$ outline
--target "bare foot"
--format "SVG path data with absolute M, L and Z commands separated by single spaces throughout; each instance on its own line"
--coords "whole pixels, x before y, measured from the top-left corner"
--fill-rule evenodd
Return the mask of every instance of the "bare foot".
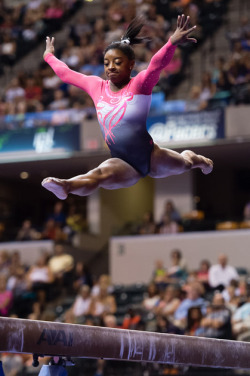
M 42 186 L 56 195 L 59 199 L 64 200 L 66 199 L 68 195 L 67 188 L 67 184 L 65 180 L 60 179 L 52 177 L 48 177 L 43 180 L 41 184 L 42 184 Z
M 213 168 L 213 161 L 211 159 L 203 157 L 205 161 L 205 165 L 206 165 L 205 167 L 201 169 L 203 173 L 204 174 L 206 175 L 212 172 Z
M 191 162 L 193 166 L 191 167 L 194 168 L 200 168 L 202 172 L 206 175 L 212 172 L 213 168 L 213 162 L 212 160 L 201 155 L 198 155 L 194 153 L 195 152 L 189 150 L 185 150 L 180 154 L 184 157 L 183 158 Z

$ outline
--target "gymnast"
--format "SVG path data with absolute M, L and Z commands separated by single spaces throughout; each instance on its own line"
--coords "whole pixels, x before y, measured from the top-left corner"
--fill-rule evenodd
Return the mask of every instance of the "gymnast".
M 44 53 L 44 59 L 52 68 L 57 76 L 65 83 L 74 85 L 88 93 L 91 97 L 95 105 L 98 119 L 104 139 L 110 150 L 111 157 L 89 172 L 69 179 L 60 179 L 53 177 L 47 177 L 42 182 L 42 186 L 53 193 L 60 199 L 66 199 L 69 193 L 81 196 L 87 196 L 100 187 L 112 190 L 131 186 L 147 175 L 153 178 L 162 178 L 183 173 L 191 169 L 198 168 L 205 174 L 209 174 L 213 168 L 213 161 L 186 149 L 181 153 L 168 149 L 159 147 L 152 139 L 146 128 L 146 120 L 150 107 L 152 90 L 159 80 L 160 74 L 170 61 L 175 51 L 177 45 L 187 42 L 197 42 L 195 38 L 188 37 L 195 27 L 189 27 L 189 18 L 182 15 L 177 17 L 177 26 L 175 31 L 168 41 L 152 58 L 146 70 L 141 71 L 132 79 L 130 75 L 135 63 L 135 54 L 132 46 L 142 42 L 147 38 L 138 36 L 143 26 L 143 20 L 137 17 L 131 22 L 121 40 L 114 42 L 107 46 L 104 52 L 104 69 L 107 80 L 94 76 L 89 76 L 73 71 L 64 63 L 54 56 L 54 38 L 46 37 L 46 49 Z

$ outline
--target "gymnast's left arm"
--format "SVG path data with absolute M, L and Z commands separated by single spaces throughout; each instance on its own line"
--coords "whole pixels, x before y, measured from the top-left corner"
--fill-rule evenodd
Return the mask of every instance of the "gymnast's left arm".
M 174 54 L 176 47 L 180 44 L 187 42 L 192 42 L 196 43 L 198 41 L 194 38 L 190 38 L 189 35 L 196 27 L 196 26 L 189 28 L 190 19 L 188 15 L 187 19 L 184 15 L 177 17 L 177 27 L 173 35 L 169 39 L 167 43 L 153 56 L 151 60 L 147 69 L 141 72 L 135 77 L 136 81 L 140 81 L 141 93 L 144 94 L 151 94 L 154 86 L 156 85 L 160 77 L 161 71 L 168 65 L 172 58 Z

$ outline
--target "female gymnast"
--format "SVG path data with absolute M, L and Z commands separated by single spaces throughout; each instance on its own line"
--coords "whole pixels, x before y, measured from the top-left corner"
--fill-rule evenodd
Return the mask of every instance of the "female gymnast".
M 177 18 L 177 28 L 169 40 L 152 58 L 147 69 L 142 71 L 131 79 L 130 75 L 135 63 L 135 53 L 131 46 L 142 42 L 146 38 L 137 36 L 144 25 L 140 18 L 135 18 L 128 27 L 121 41 L 111 43 L 104 51 L 104 68 L 107 80 L 94 76 L 89 76 L 73 71 L 69 67 L 54 56 L 54 38 L 46 37 L 46 49 L 44 53 L 44 58 L 61 80 L 69 84 L 75 85 L 88 93 L 94 101 L 98 119 L 105 141 L 110 149 L 111 157 L 89 172 L 69 179 L 60 179 L 52 177 L 44 178 L 42 186 L 53 193 L 60 199 L 66 199 L 69 193 L 81 196 L 87 196 L 100 187 L 107 189 L 117 189 L 131 186 L 147 175 L 153 178 L 162 178 L 183 173 L 191 169 L 200 168 L 204 174 L 209 174 L 213 168 L 213 162 L 209 159 L 188 150 L 178 153 L 172 150 L 159 147 L 152 139 L 146 128 L 146 121 L 150 106 L 153 87 L 157 84 L 162 69 L 170 62 L 177 45 L 186 42 L 198 42 L 193 38 L 188 37 L 195 27 L 189 27 L 189 18 L 182 15 Z

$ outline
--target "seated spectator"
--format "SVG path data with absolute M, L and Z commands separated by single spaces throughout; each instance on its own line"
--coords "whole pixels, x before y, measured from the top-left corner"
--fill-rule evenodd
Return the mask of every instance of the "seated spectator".
M 222 295 L 224 299 L 226 304 L 230 305 L 230 301 L 232 305 L 232 309 L 234 312 L 234 305 L 236 309 L 239 303 L 240 292 L 239 285 L 239 281 L 237 280 L 232 279 L 227 287 L 222 291 Z
M 127 312 L 124 317 L 121 327 L 123 329 L 125 329 L 136 330 L 141 320 L 141 315 L 134 310 L 133 308 L 129 308 Z
M 155 283 L 153 282 L 151 282 L 148 286 L 147 290 L 147 294 L 145 298 L 143 299 L 142 304 L 143 309 L 144 309 L 147 311 L 153 311 L 153 310 L 156 306 L 158 303 L 160 298 L 159 293 L 159 292 Z
M 233 334 L 237 340 L 239 338 L 237 337 L 245 331 L 249 331 L 250 329 L 250 295 L 248 291 L 247 300 L 247 301 L 236 309 L 237 310 L 233 313 L 232 320 L 232 328 Z
M 116 313 L 117 308 L 114 296 L 108 293 L 108 289 L 106 284 L 101 284 L 100 287 L 100 291 L 98 295 L 92 297 L 92 298 L 89 311 L 92 316 L 97 317 L 95 316 L 102 318 L 107 314 L 112 314 Z
M 191 307 L 200 307 L 203 314 L 206 312 L 206 302 L 202 296 L 203 296 L 204 292 L 204 288 L 202 284 L 198 282 L 192 282 L 194 283 L 190 283 L 187 290 L 187 294 L 186 298 L 182 301 L 177 309 L 174 314 L 174 324 L 178 326 L 178 327 L 185 328 L 187 324 L 188 312 Z
M 54 240 L 56 242 L 65 242 L 68 240 L 68 236 L 66 232 L 65 233 L 58 222 L 57 224 L 55 220 L 51 218 L 46 221 L 44 228 L 41 233 L 41 238 L 44 239 Z
M 216 87 L 214 83 L 212 81 L 211 73 L 209 72 L 204 72 L 202 75 L 202 79 L 200 88 L 201 88 L 199 99 L 201 104 L 200 105 L 200 109 L 204 109 L 207 107 L 208 103 L 209 100 L 213 97 L 216 92 Z
M 169 64 L 163 70 L 158 84 L 162 91 L 167 95 L 168 95 L 173 85 L 176 81 L 176 78 L 181 71 L 182 63 L 181 53 L 180 49 L 177 48 L 173 57 Z
M 155 283 L 159 290 L 161 290 L 165 288 L 166 286 L 165 278 L 166 274 L 166 268 L 165 268 L 162 260 L 156 260 L 155 264 L 155 268 L 153 272 L 153 282 Z
M 200 263 L 199 269 L 197 271 L 197 280 L 203 284 L 205 288 L 206 292 L 207 291 L 210 289 L 209 280 L 209 275 L 210 263 L 209 261 L 204 259 Z
M 10 311 L 13 301 L 13 294 L 11 291 L 7 290 L 7 277 L 4 275 L 0 274 L 0 316 L 5 316 L 3 317 L 9 316 Z
M 138 229 L 139 234 L 143 235 L 146 234 L 154 234 L 156 231 L 156 225 L 154 221 L 153 213 L 149 211 L 148 211 L 144 214 L 143 219 L 143 220 L 140 226 L 139 227 L 139 231 Z
M 21 99 L 24 99 L 25 97 L 25 91 L 20 84 L 19 79 L 15 77 L 15 78 L 12 79 L 8 87 L 5 92 L 5 96 L 6 102 L 13 102 L 15 103 Z
M 233 266 L 229 265 L 228 264 L 228 259 L 226 255 L 227 254 L 220 254 L 218 258 L 218 264 L 212 265 L 209 270 L 209 284 L 212 288 L 216 290 L 223 291 L 225 287 L 229 285 L 231 280 L 238 280 L 239 276 L 236 270 Z
M 107 314 L 103 319 L 103 325 L 104 327 L 113 328 L 117 328 L 117 320 L 115 315 L 111 314 Z
M 30 314 L 33 304 L 36 298 L 36 294 L 31 291 L 30 286 L 27 280 L 25 270 L 20 268 L 15 268 L 8 279 L 7 284 L 7 289 L 12 292 L 13 296 L 13 302 L 11 311 L 21 318 L 26 318 L 28 314 Z
M 169 321 L 167 317 L 163 315 L 157 315 L 156 320 L 156 331 L 160 333 L 177 334 L 183 334 L 183 330 L 182 330 L 176 326 L 170 321 Z
M 16 57 L 16 53 L 17 45 L 15 40 L 11 35 L 10 33 L 6 32 L 3 35 L 3 39 L 1 45 L 1 49 L 0 56 L 3 63 L 4 64 L 8 66 L 12 66 L 14 64 Z
M 47 300 L 49 295 L 49 291 L 54 280 L 53 274 L 48 264 L 49 256 L 44 252 L 38 259 L 35 265 L 30 267 L 26 277 L 28 282 L 30 285 L 32 291 L 36 293 L 38 301 L 43 306 Z
M 87 228 L 88 228 L 86 219 L 77 207 L 76 205 L 72 204 L 69 208 L 68 214 L 66 217 L 66 226 L 64 227 L 64 231 L 68 233 L 70 238 L 71 238 L 77 233 L 83 232 L 83 231 L 87 232 Z
M 52 0 L 51 4 L 48 5 L 44 15 L 44 17 L 46 20 L 50 20 L 55 22 L 58 19 L 62 18 L 64 14 L 63 4 L 58 0 Z
M 62 227 L 65 225 L 66 221 L 66 215 L 64 211 L 64 206 L 63 202 L 59 201 L 58 201 L 54 204 L 53 211 L 50 215 L 49 213 L 48 219 L 52 219 L 58 224 Z
M 180 302 L 179 293 L 179 289 L 172 285 L 169 285 L 166 289 L 163 296 L 158 302 L 154 309 L 154 314 L 159 315 L 166 317 L 172 322 L 174 317 L 174 314 L 176 310 L 179 306 L 181 301 Z
M 10 255 L 9 255 L 8 251 L 3 249 L 4 250 L 0 250 L 0 274 L 3 275 L 8 276 L 9 274 L 9 270 L 11 263 Z
M 185 268 L 185 263 L 183 259 L 181 251 L 177 249 L 175 249 L 171 252 L 170 256 L 171 260 L 171 266 L 167 269 L 166 278 L 166 283 L 170 284 L 174 284 L 179 283 L 184 280 L 186 279 L 187 275 Z
M 56 282 L 61 286 L 70 286 L 72 281 L 74 264 L 74 258 L 69 254 L 65 252 L 64 245 L 60 243 L 56 243 L 54 247 L 54 254 L 50 259 L 48 265 Z
M 112 294 L 113 290 L 113 287 L 110 276 L 106 274 L 102 274 L 92 288 L 91 293 L 92 296 L 96 296 L 99 295 L 101 287 L 105 285 L 107 288 L 109 294 Z
M 73 280 L 73 287 L 75 291 L 78 291 L 82 285 L 87 285 L 90 287 L 92 287 L 93 283 L 91 274 L 88 269 L 87 265 L 82 261 L 77 261 L 75 265 Z
M 42 90 L 41 86 L 37 83 L 34 77 L 31 76 L 26 79 L 25 92 L 25 97 L 29 104 L 30 106 L 33 102 L 40 101 L 42 98 Z
M 82 285 L 79 290 L 79 292 L 75 299 L 75 300 L 72 306 L 65 314 L 65 320 L 63 321 L 70 323 L 77 323 L 77 319 L 81 318 L 85 316 L 89 315 L 90 311 L 91 298 L 90 293 L 90 287 L 87 285 Z
M 104 73 L 103 64 L 99 61 L 97 56 L 95 54 L 90 60 L 89 64 L 85 64 L 80 68 L 81 73 L 88 75 L 93 75 L 101 77 Z
M 175 206 L 173 201 L 171 200 L 167 200 L 164 207 L 164 213 L 163 211 L 162 218 L 163 218 L 165 214 L 169 215 L 172 221 L 177 222 L 179 224 L 181 224 L 182 220 L 180 213 L 178 211 Z
M 169 215 L 167 214 L 166 213 L 163 217 L 161 225 L 159 227 L 159 233 L 162 234 L 174 234 L 178 233 L 179 229 L 177 222 L 173 221 Z
M 25 241 L 30 240 L 37 240 L 41 238 L 41 234 L 32 227 L 32 224 L 30 220 L 28 219 L 27 219 L 23 221 L 22 226 L 19 230 L 17 234 L 17 240 Z
M 69 99 L 65 97 L 65 95 L 63 91 L 59 89 L 56 89 L 54 93 L 54 100 L 50 103 L 49 108 L 49 109 L 54 111 L 56 110 L 60 110 L 65 109 L 69 107 Z
M 200 337 L 201 336 L 212 338 L 228 339 L 232 339 L 231 316 L 230 310 L 225 306 L 225 302 L 223 297 L 221 293 L 216 293 L 213 298 L 211 308 L 205 317 L 201 321 L 199 333 Z
M 187 323 L 185 334 L 188 335 L 192 336 L 196 335 L 197 331 L 199 331 L 203 315 L 200 307 L 192 307 L 188 310 Z

